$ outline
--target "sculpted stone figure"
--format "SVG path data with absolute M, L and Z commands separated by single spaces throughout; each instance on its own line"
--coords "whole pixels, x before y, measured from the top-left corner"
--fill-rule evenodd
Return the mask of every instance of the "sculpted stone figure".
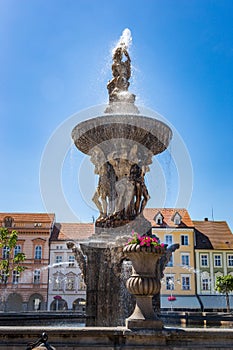
M 26 350 L 56 350 L 55 347 L 52 346 L 47 342 L 48 338 L 47 334 L 44 331 L 41 336 L 37 341 L 27 344 L 27 346 Z
M 125 223 L 133 219 L 137 216 L 142 213 L 150 197 L 144 181 L 144 175 L 149 170 L 148 163 L 150 163 L 150 157 L 144 157 L 145 151 L 139 147 L 137 143 L 133 143 L 130 141 L 120 140 L 114 147 L 106 145 L 104 148 L 95 147 L 91 153 L 91 160 L 95 167 L 95 173 L 99 175 L 98 185 L 92 199 L 99 211 L 99 216 L 96 222 L 98 226 L 105 227 L 114 226 L 116 221 L 119 225 L 121 221 Z
M 114 209 L 115 192 L 115 188 L 116 176 L 112 165 L 108 162 L 105 162 L 99 169 L 99 179 L 97 188 L 92 199 L 95 204 L 99 210 L 100 214 L 99 218 L 96 220 L 100 220 L 106 218 L 108 214 L 111 214 Z
M 109 95 L 110 101 L 114 100 L 115 102 L 116 94 L 122 91 L 127 91 L 130 84 L 128 80 L 130 79 L 131 73 L 131 61 L 128 53 L 126 49 L 127 48 L 119 47 L 115 50 L 113 57 L 112 71 L 113 77 L 111 81 L 107 84 L 107 88 L 109 92 Z M 123 60 L 123 56 L 125 56 L 127 60 L 123 61 Z
M 134 194 L 135 198 L 134 207 L 134 212 L 135 216 L 139 215 L 144 209 L 147 203 L 150 198 L 147 188 L 144 181 L 144 175 L 142 171 L 142 168 L 137 164 L 133 164 L 130 171 L 130 176 L 129 178 L 130 180 L 134 186 Z

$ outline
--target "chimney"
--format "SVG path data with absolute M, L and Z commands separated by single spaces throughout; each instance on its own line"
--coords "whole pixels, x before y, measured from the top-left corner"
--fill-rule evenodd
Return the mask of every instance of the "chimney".
M 208 218 L 206 217 L 205 216 L 204 221 L 208 221 Z

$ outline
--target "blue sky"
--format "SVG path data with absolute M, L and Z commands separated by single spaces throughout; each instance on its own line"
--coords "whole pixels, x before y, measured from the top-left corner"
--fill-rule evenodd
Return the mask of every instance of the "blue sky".
M 233 162 L 231 153 L 233 148 L 233 100 L 232 96 L 233 76 L 233 2 L 229 0 L 136 0 L 132 1 L 54 0 L 0 0 L 0 104 L 1 136 L 0 140 L 1 160 L 0 182 L 1 186 L 0 212 L 34 212 L 55 211 L 58 221 L 72 220 L 61 211 L 57 212 L 57 201 L 54 197 L 54 211 L 51 202 L 48 209 L 41 196 L 40 176 L 42 155 L 51 137 L 68 120 L 73 121 L 72 116 L 84 110 L 107 102 L 106 82 L 111 78 L 111 50 L 125 28 L 129 28 L 132 32 L 133 44 L 130 50 L 133 67 L 130 91 L 137 95 L 137 103 L 158 112 L 176 129 L 188 151 L 193 168 L 193 186 L 192 195 L 188 209 L 192 219 L 200 220 L 206 217 L 227 221 L 233 230 Z M 91 221 L 92 215 L 97 216 L 97 212 L 81 195 L 77 183 L 83 181 L 79 175 L 87 175 L 82 192 L 93 187 L 88 185 L 90 165 L 72 146 L 64 159 L 61 177 L 61 185 L 65 196 L 78 220 Z M 169 187 L 178 186 L 174 169 L 171 163 L 167 168 Z M 152 173 L 147 175 L 151 194 L 156 180 Z M 58 157 L 62 141 L 52 151 L 51 159 Z M 148 206 L 160 206 L 161 201 L 156 201 L 160 192 Z M 172 206 L 173 202 L 168 199 L 165 206 Z M 51 168 L 44 170 L 51 177 Z

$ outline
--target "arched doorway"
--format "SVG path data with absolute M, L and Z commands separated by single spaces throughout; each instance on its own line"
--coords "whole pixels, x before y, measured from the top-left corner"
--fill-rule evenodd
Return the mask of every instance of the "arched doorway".
M 35 293 L 30 296 L 28 303 L 28 311 L 32 311 L 45 310 L 45 306 L 44 299 L 42 295 L 38 293 Z
M 82 298 L 80 298 L 76 299 L 73 303 L 73 310 L 77 312 L 77 314 L 84 316 L 86 311 L 86 300 Z
M 23 311 L 23 300 L 21 295 L 16 293 L 9 294 L 6 301 L 6 311 L 10 311 L 19 312 Z
M 68 306 L 67 302 L 64 299 L 63 300 L 61 296 L 55 296 L 53 301 L 50 305 L 50 310 L 53 311 L 68 310 Z

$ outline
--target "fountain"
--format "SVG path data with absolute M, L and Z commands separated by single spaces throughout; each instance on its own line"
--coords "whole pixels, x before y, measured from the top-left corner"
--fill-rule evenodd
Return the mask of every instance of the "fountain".
M 77 245 L 70 241 L 69 247 L 74 249 L 78 263 L 83 272 L 87 286 L 87 324 L 98 327 L 80 327 L 76 325 L 32 326 L 26 325 L 0 326 L 0 350 L 11 350 L 28 348 L 32 349 L 39 345 L 38 349 L 48 348 L 65 349 L 145 349 L 194 349 L 201 348 L 218 350 L 222 349 L 231 350 L 233 342 L 233 329 L 179 329 L 165 328 L 154 311 L 159 309 L 159 300 L 160 280 L 163 275 L 163 271 L 173 251 L 177 249 L 179 245 L 174 245 L 167 248 L 158 243 L 150 231 L 150 224 L 143 215 L 143 210 L 149 200 L 149 196 L 144 179 L 152 160 L 152 156 L 164 151 L 170 142 L 172 135 L 170 128 L 160 121 L 141 115 L 139 110 L 135 105 L 135 96 L 128 91 L 131 70 L 127 44 L 123 35 L 113 54 L 113 77 L 107 86 L 109 93 L 109 103 L 103 115 L 86 121 L 77 125 L 71 134 L 78 149 L 88 155 L 95 166 L 95 171 L 99 178 L 99 183 L 93 197 L 100 214 L 95 224 L 95 232 L 90 238 L 88 243 Z M 151 243 L 141 246 L 139 242 L 142 237 Z M 131 235 L 132 230 L 139 232 L 140 236 Z M 47 341 L 47 333 L 51 343 L 54 347 L 50 346 Z M 155 305 L 152 309 L 152 297 Z M 130 236 L 130 243 L 125 245 Z M 60 322 L 58 314 L 56 318 Z M 128 292 L 134 295 L 135 299 Z
M 143 211 L 150 197 L 145 182 L 145 175 L 149 170 L 149 166 L 152 162 L 152 157 L 166 150 L 172 137 L 172 131 L 166 124 L 153 118 L 143 116 L 135 104 L 135 95 L 128 91 L 131 74 L 131 61 L 128 51 L 128 43 L 131 37 L 130 32 L 127 28 L 113 51 L 112 78 L 107 85 L 109 96 L 109 102 L 105 110 L 104 115 L 87 120 L 78 124 L 72 131 L 72 137 L 75 144 L 78 149 L 89 156 L 95 167 L 95 172 L 99 177 L 97 188 L 93 196 L 93 200 L 99 211 L 99 216 L 95 223 L 95 233 L 90 239 L 88 244 L 82 244 L 78 247 L 73 246 L 77 260 L 83 272 L 87 288 L 87 325 L 104 326 L 124 325 L 125 321 L 134 305 L 134 299 L 128 296 L 126 288 L 122 296 L 120 290 L 125 288 L 122 284 L 122 263 L 127 257 L 128 253 L 122 249 L 133 230 L 142 234 L 151 234 L 151 223 L 144 218 Z M 152 264 L 155 272 L 157 262 L 162 255 L 166 254 L 164 250 Z M 159 292 L 159 288 L 157 287 L 150 291 L 151 295 Z M 148 262 L 155 256 L 155 252 L 150 255 Z M 157 325 L 161 328 L 161 323 L 157 321 Z M 120 310 L 115 314 L 113 310 Z

